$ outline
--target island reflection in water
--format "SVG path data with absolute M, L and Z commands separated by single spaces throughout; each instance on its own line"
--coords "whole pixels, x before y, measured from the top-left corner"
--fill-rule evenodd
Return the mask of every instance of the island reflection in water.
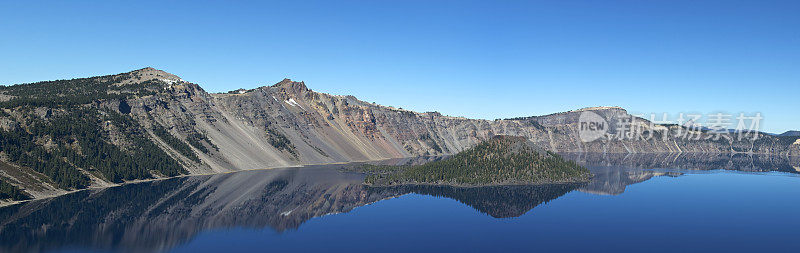
M 463 188 L 440 186 L 367 187 L 361 184 L 363 175 L 338 171 L 343 165 L 311 166 L 299 168 L 253 171 L 207 176 L 196 176 L 149 182 L 97 190 L 89 190 L 54 198 L 29 202 L 0 209 L 0 252 L 19 252 L 75 249 L 142 251 L 164 251 L 187 242 L 203 231 L 238 227 L 259 229 L 267 227 L 279 232 L 295 229 L 308 220 L 323 215 L 347 212 L 357 207 L 411 193 L 454 199 L 494 218 L 507 218 L 521 216 L 537 206 L 560 197 L 574 190 L 595 194 L 610 195 L 622 194 L 627 186 L 659 176 L 680 176 L 679 170 L 710 170 L 721 169 L 757 172 L 779 171 L 797 173 L 798 162 L 795 158 L 739 155 L 735 156 L 681 155 L 621 155 L 573 153 L 563 155 L 587 166 L 595 176 L 589 184 L 567 184 L 524 186 L 502 186 Z M 383 161 L 392 164 L 417 164 L 441 158 L 422 158 Z M 672 170 L 650 170 L 650 168 L 663 168 Z

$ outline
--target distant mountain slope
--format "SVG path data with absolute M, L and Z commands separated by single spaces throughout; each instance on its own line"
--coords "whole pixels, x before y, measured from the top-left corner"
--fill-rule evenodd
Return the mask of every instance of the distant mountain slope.
M 779 135 L 780 136 L 786 136 L 791 137 L 800 136 L 800 131 L 794 130 L 790 130 L 792 131 L 787 131 Z
M 200 86 L 160 70 L 146 68 L 122 74 L 0 87 L 0 179 L 36 198 L 92 186 L 104 186 L 127 181 L 187 174 L 201 174 L 296 165 L 370 160 L 427 155 L 455 154 L 495 135 L 522 136 L 550 151 L 586 151 L 616 153 L 664 153 L 687 152 L 718 153 L 743 152 L 800 156 L 800 145 L 795 137 L 775 137 L 764 135 L 758 140 L 729 141 L 668 139 L 595 141 L 584 144 L 578 137 L 578 118 L 583 111 L 592 111 L 610 122 L 630 116 L 623 108 L 601 107 L 534 117 L 490 121 L 444 116 L 436 112 L 420 113 L 368 103 L 351 96 L 341 96 L 315 92 L 307 88 L 304 83 L 286 79 L 274 85 L 219 94 L 207 93 Z M 643 121 L 644 129 L 653 130 Z M 656 125 L 656 128 L 677 127 Z

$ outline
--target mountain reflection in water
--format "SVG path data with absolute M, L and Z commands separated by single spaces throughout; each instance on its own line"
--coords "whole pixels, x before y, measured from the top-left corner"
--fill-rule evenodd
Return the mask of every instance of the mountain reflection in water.
M 593 153 L 560 153 L 565 157 L 587 167 L 595 175 L 590 183 L 579 190 L 583 192 L 605 195 L 615 195 L 622 194 L 627 186 L 646 181 L 657 176 L 679 176 L 681 171 L 699 171 L 722 170 L 749 172 L 780 172 L 800 174 L 800 157 L 736 154 L 707 154 L 693 153 L 671 154 L 615 154 Z
M 651 168 L 698 169 L 702 170 L 723 169 L 749 171 L 768 171 L 797 172 L 798 161 L 789 158 L 773 157 L 739 156 L 563 154 L 567 157 L 587 166 L 596 175 L 590 183 L 522 186 L 501 186 L 464 188 L 443 186 L 403 186 L 374 188 L 362 185 L 363 175 L 338 171 L 342 165 L 310 166 L 299 168 L 252 171 L 206 176 L 194 176 L 134 184 L 104 189 L 88 190 L 53 198 L 28 202 L 0 209 L 0 252 L 42 251 L 62 249 L 83 249 L 141 251 L 156 251 L 167 250 L 189 241 L 199 233 L 207 230 L 241 227 L 258 229 L 268 227 L 279 232 L 295 229 L 310 219 L 328 214 L 340 213 L 381 200 L 412 193 L 454 199 L 494 218 L 507 218 L 521 216 L 537 206 L 558 198 L 576 189 L 587 193 L 611 195 L 624 193 L 626 185 L 642 182 L 657 176 L 677 176 L 681 173 L 647 170 Z M 439 158 L 401 159 L 383 162 L 393 164 L 416 164 L 438 159 Z
M 367 187 L 372 192 L 395 192 L 395 195 L 401 195 L 411 193 L 454 199 L 475 209 L 496 218 L 508 218 L 521 216 L 538 205 L 546 203 L 580 187 L 586 184 L 570 183 L 568 184 L 524 185 L 500 186 L 472 187 L 461 187 L 426 185 L 413 185 L 373 188 Z

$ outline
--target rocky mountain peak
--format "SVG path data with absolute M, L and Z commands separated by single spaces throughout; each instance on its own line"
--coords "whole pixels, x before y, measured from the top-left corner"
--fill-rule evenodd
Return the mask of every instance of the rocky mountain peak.
M 596 107 L 588 107 L 576 110 L 574 110 L 578 112 L 587 111 L 600 111 L 617 110 L 625 112 L 627 111 L 623 108 L 618 106 L 598 106 Z
M 133 75 L 135 79 L 138 79 L 138 81 L 146 81 L 156 79 L 163 81 L 169 84 L 184 82 L 179 76 L 160 70 L 150 67 L 139 69 L 128 73 Z
M 144 68 L 135 70 L 130 72 L 130 73 L 134 74 L 151 75 L 173 75 L 169 73 L 162 70 L 160 70 L 150 67 L 146 67 Z
M 278 88 L 282 88 L 286 89 L 286 91 L 294 93 L 298 93 L 302 92 L 309 91 L 309 90 L 304 83 L 305 82 L 296 82 L 291 80 L 291 79 L 286 78 L 272 86 L 273 87 Z

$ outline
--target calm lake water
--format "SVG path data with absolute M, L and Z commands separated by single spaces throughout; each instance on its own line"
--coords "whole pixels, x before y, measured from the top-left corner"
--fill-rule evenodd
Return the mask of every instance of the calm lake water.
M 209 176 L 186 177 L 76 193 L 55 198 L 30 202 L 0 209 L 0 252 L 104 252 L 108 251 L 161 252 L 306 252 L 310 251 L 385 252 L 492 252 L 511 251 L 575 252 L 597 251 L 612 252 L 796 252 L 800 245 L 800 162 L 795 158 L 749 156 L 563 154 L 586 165 L 596 176 L 587 184 L 463 188 L 443 187 L 411 187 L 371 188 L 360 185 L 363 175 L 339 171 L 343 165 L 252 171 Z M 425 162 L 417 158 L 383 162 L 393 164 Z

